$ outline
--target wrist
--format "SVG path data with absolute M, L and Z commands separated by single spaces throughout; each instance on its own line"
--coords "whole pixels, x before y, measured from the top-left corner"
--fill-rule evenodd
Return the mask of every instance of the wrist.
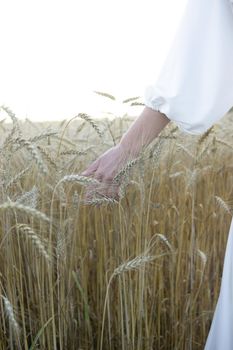
M 123 135 L 119 143 L 119 146 L 124 154 L 129 158 L 134 158 L 138 157 L 139 154 L 141 150 L 138 144 L 137 145 L 137 140 L 134 139 L 133 142 L 130 140 L 128 135 L 126 134 L 124 135 Z

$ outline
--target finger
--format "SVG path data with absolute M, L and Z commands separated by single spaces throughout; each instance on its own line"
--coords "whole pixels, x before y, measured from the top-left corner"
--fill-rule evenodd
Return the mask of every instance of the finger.
M 107 197 L 112 199 L 119 200 L 119 185 L 114 183 L 110 183 L 112 184 L 109 184 L 107 191 Z
M 105 197 L 103 198 L 109 199 L 113 199 L 118 200 L 119 198 L 118 189 L 118 185 L 109 180 L 104 180 L 98 187 L 96 192 L 98 196 Z
M 87 186 L 84 198 L 84 202 L 87 204 L 91 202 L 94 198 L 95 197 L 100 198 L 113 199 L 117 201 L 119 201 L 120 196 L 119 195 L 119 184 L 118 184 L 114 182 L 110 179 L 105 179 L 98 185 L 94 184 L 90 184 Z M 96 175 L 95 173 L 95 178 L 97 177 L 98 179 L 98 174 Z M 101 176 L 100 173 L 99 176 Z
M 97 170 L 99 161 L 98 159 L 96 160 L 87 167 L 81 174 L 81 175 L 85 176 L 89 176 L 91 175 Z
M 97 190 L 97 186 L 94 184 L 89 184 L 86 188 L 85 192 L 85 196 L 86 198 L 88 197 L 89 199 L 94 196 Z
M 99 187 L 99 185 L 93 184 L 88 184 L 90 185 L 86 186 L 84 194 L 84 198 L 83 201 L 87 204 L 93 200 L 93 197 L 95 197 Z
M 94 178 L 101 183 L 102 186 L 103 180 L 103 174 L 96 172 L 95 171 Z
M 103 174 L 99 173 L 95 173 L 93 178 L 99 182 L 100 183 L 94 184 L 88 184 L 86 188 L 85 198 L 83 199 L 90 201 L 92 200 L 94 196 L 98 195 L 98 193 L 104 193 L 105 191 L 105 189 L 103 187 L 103 181 L 102 183 Z
M 84 202 L 87 204 L 91 204 L 92 201 L 96 198 L 102 198 L 104 196 L 105 198 L 105 192 L 106 192 L 102 185 L 100 186 L 101 185 L 93 187 L 94 186 L 88 186 L 86 193 L 85 191 Z

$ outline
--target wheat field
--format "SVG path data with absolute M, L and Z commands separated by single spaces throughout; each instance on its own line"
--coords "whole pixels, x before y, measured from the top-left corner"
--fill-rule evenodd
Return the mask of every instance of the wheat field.
M 198 136 L 181 133 L 173 122 L 169 123 L 155 139 L 141 154 L 139 160 L 124 169 L 121 197 L 119 202 L 105 198 L 95 199 L 86 206 L 82 200 L 85 189 L 93 180 L 78 175 L 98 156 L 119 141 L 134 119 L 128 115 L 98 120 L 84 113 L 58 123 L 33 123 L 29 120 L 20 121 L 9 107 L 2 106 L 0 125 L 0 186 L 1 190 L 0 209 L 0 350 L 16 349 L 37 350 L 190 350 L 203 349 L 219 293 L 225 248 L 232 215 L 233 176 L 232 165 L 233 145 L 231 124 L 233 119 L 231 110 L 224 118 L 205 133 Z M 134 103 L 132 98 L 125 103 Z

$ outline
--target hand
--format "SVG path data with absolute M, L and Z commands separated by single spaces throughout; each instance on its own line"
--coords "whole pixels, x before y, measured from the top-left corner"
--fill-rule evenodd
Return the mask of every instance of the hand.
M 88 203 L 92 198 L 95 191 L 99 194 L 108 198 L 114 199 L 119 201 L 119 191 L 120 183 L 114 182 L 113 179 L 115 176 L 127 162 L 129 158 L 129 155 L 126 149 L 119 143 L 109 149 L 101 155 L 84 170 L 80 175 L 85 176 L 90 176 L 102 183 L 99 185 L 89 185 L 86 190 L 84 201 Z
M 118 172 L 124 167 L 129 160 L 137 158 L 143 148 L 149 144 L 154 139 L 170 120 L 167 116 L 146 106 L 140 115 L 133 123 L 128 130 L 123 136 L 118 144 L 108 150 L 100 156 L 92 163 L 89 166 L 81 175 L 86 176 L 91 176 L 102 183 L 99 185 L 89 185 L 85 198 L 87 201 L 91 200 L 93 194 L 93 190 L 95 190 L 101 195 L 119 200 L 119 188 L 121 184 L 113 181 L 113 179 Z

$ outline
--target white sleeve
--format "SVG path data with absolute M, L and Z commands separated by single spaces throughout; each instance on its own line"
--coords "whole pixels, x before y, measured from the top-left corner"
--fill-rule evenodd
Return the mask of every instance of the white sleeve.
M 159 73 L 158 78 L 154 84 L 146 86 L 144 96 L 144 101 L 145 105 L 164 114 L 170 119 L 176 123 L 180 130 L 192 134 L 200 134 L 204 132 L 228 112 L 233 105 L 233 0 L 188 0 L 187 4 L 168 54 Z

